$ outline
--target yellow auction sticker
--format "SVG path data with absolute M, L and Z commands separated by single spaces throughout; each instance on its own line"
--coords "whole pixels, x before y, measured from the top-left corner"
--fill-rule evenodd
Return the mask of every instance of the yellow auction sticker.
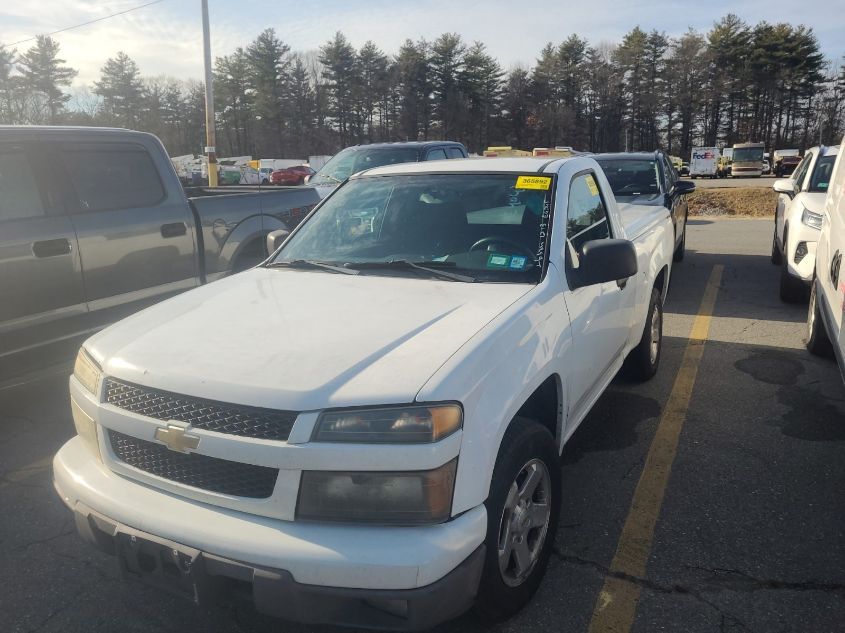
M 591 195 L 595 196 L 599 195 L 599 191 L 596 183 L 592 174 L 586 175 L 586 183 L 591 193 Z
M 530 176 L 519 176 L 516 182 L 515 189 L 524 189 L 547 190 L 550 188 L 552 178 L 550 177 Z

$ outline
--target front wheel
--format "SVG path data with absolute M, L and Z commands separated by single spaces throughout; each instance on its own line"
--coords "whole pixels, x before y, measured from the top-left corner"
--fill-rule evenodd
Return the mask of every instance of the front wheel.
M 788 255 L 785 250 L 781 259 L 779 290 L 779 295 L 781 300 L 786 303 L 798 303 L 807 300 L 807 288 L 802 280 L 794 277 L 788 270 Z
M 782 260 L 782 254 L 777 242 L 777 229 L 775 226 L 772 243 L 771 262 L 774 265 L 780 265 Z
M 682 238 L 680 242 L 676 248 L 673 255 L 673 262 L 678 263 L 683 261 L 685 256 L 685 242 L 686 236 L 687 220 L 685 220 L 683 229 Z
M 817 299 L 817 295 L 816 284 L 814 283 L 811 290 L 808 310 L 807 325 L 807 335 L 806 346 L 809 352 L 818 356 L 833 357 L 833 348 L 823 320 L 821 314 Z
M 625 362 L 625 369 L 628 376 L 634 380 L 641 381 L 649 380 L 657 373 L 662 349 L 662 336 L 663 308 L 660 291 L 654 287 L 651 296 L 648 314 L 641 340 L 637 346 L 630 352 Z
M 475 611 L 485 619 L 496 623 L 514 615 L 530 601 L 545 573 L 557 529 L 561 493 L 557 451 L 553 436 L 545 426 L 526 418 L 514 418 L 505 434 L 494 469 L 489 496 L 485 503 L 488 521 L 484 567 L 476 598 Z

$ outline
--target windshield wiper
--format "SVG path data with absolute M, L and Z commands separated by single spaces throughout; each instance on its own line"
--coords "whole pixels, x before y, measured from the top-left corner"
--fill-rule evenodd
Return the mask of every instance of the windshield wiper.
M 468 276 L 431 267 L 429 266 L 455 266 L 450 262 L 427 262 L 417 263 L 406 260 L 390 260 L 381 262 L 352 262 L 346 265 L 360 270 L 371 269 L 409 269 L 420 270 L 441 278 L 463 282 L 476 282 L 474 277 Z M 427 265 L 420 265 L 423 263 Z
M 295 268 L 299 269 L 308 268 L 315 268 L 338 273 L 355 275 L 360 274 L 358 270 L 337 266 L 322 262 L 311 260 L 297 259 L 289 261 L 277 261 L 267 264 L 266 268 Z

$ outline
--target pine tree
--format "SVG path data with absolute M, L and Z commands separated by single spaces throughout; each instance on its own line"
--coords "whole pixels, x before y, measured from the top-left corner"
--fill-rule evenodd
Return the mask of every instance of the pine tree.
M 320 49 L 320 61 L 324 67 L 324 74 L 327 80 L 330 99 L 330 110 L 336 123 L 340 138 L 341 145 L 346 146 L 360 135 L 355 126 L 354 111 L 355 90 L 358 83 L 357 74 L 357 54 L 352 46 L 341 32 L 337 32 L 334 38 Z
M 441 138 L 448 140 L 455 140 L 458 132 L 459 121 L 463 113 L 459 82 L 460 76 L 464 68 L 464 57 L 466 49 L 459 34 L 453 33 L 444 33 L 433 43 L 429 63 L 432 75 L 432 93 L 434 97 L 434 118 L 439 124 Z
M 73 79 L 79 72 L 64 65 L 65 60 L 58 57 L 59 51 L 59 46 L 58 42 L 47 36 L 38 35 L 36 39 L 36 44 L 18 59 L 18 68 L 21 73 L 24 87 L 36 95 L 43 105 L 45 123 L 56 124 L 59 115 L 70 96 L 62 91 L 62 87 L 70 86 Z
M 290 64 L 289 47 L 278 38 L 272 28 L 267 28 L 246 48 L 246 59 L 248 63 L 250 83 L 254 91 L 253 115 L 257 119 L 258 133 L 256 140 L 256 152 L 262 156 L 277 156 L 282 154 L 285 141 L 285 111 L 289 68 Z
M 106 121 L 110 124 L 130 128 L 137 127 L 143 105 L 144 89 L 137 64 L 124 52 L 119 52 L 115 58 L 109 58 L 101 70 L 101 79 L 94 83 L 94 93 L 100 96 L 103 100 L 101 110 Z

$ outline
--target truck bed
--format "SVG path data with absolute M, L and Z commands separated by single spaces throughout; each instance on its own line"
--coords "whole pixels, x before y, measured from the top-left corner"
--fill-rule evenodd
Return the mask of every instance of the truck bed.
M 620 216 L 627 238 L 631 240 L 637 239 L 659 223 L 663 219 L 669 217 L 669 212 L 664 206 L 640 205 L 625 203 L 617 203 Z

